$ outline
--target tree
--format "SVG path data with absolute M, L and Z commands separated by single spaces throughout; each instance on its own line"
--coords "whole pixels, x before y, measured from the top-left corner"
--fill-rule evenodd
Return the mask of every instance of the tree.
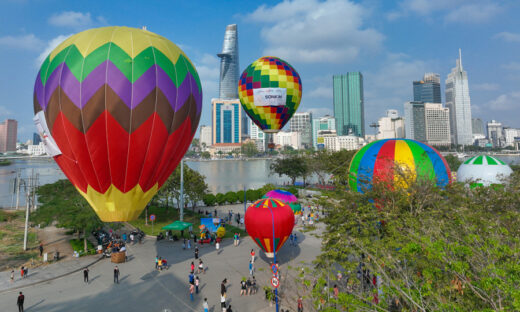
M 252 157 L 256 156 L 259 152 L 256 145 L 253 141 L 250 141 L 241 145 L 241 154 L 247 157 Z
M 444 157 L 446 160 L 448 164 L 450 169 L 452 172 L 456 172 L 461 164 L 462 164 L 462 161 L 457 157 L 453 155 L 448 155 Z
M 254 190 L 250 189 L 246 191 L 246 197 L 248 201 L 253 202 L 257 200 L 262 196 L 258 190 Z
M 57 222 L 57 227 L 71 229 L 78 232 L 78 238 L 83 232 L 84 247 L 84 251 L 87 252 L 87 237 L 91 231 L 103 226 L 103 223 L 88 203 L 78 192 L 72 184 L 67 180 L 60 180 L 54 183 L 41 186 L 37 192 L 39 201 L 41 205 L 31 216 L 31 221 L 45 227 L 51 224 L 55 221 Z
M 238 197 L 236 192 L 230 191 L 224 195 L 224 196 L 227 203 L 232 204 L 236 203 L 238 201 Z
M 340 150 L 336 152 L 328 152 L 320 154 L 315 160 L 325 164 L 324 168 L 320 167 L 316 170 L 323 170 L 328 173 L 331 174 L 335 183 L 345 186 L 348 184 L 348 171 L 351 161 L 353 157 L 357 151 Z
M 217 193 L 216 196 L 216 200 L 217 204 L 221 205 L 225 203 L 226 201 L 225 195 L 221 193 Z
M 210 159 L 211 157 L 210 153 L 206 151 L 205 151 L 201 153 L 201 157 L 204 159 Z
M 236 192 L 237 198 L 239 203 L 244 203 L 244 198 L 245 192 L 242 190 Z
M 316 305 L 320 304 L 323 310 L 330 311 L 348 310 L 379 311 L 515 311 L 520 310 L 520 293 L 517 286 L 520 279 L 520 268 L 517 263 L 517 256 L 520 252 L 520 229 L 516 225 L 520 215 L 520 174 L 514 173 L 509 184 L 502 188 L 482 187 L 471 189 L 459 184 L 452 184 L 443 189 L 435 187 L 432 181 L 406 181 L 407 188 L 389 188 L 387 184 L 377 182 L 364 194 L 342 190 L 330 194 L 329 198 L 320 201 L 326 212 L 322 251 L 315 264 L 317 270 L 302 278 L 305 286 L 312 280 L 316 281 L 315 287 L 308 290 Z M 340 286 L 340 296 L 332 299 L 323 288 L 328 279 Z M 373 303 L 379 289 L 384 294 L 377 305 Z M 372 279 L 374 275 L 379 277 L 378 290 L 373 286 Z M 342 281 L 337 281 L 336 272 L 343 273 Z M 409 178 L 405 172 L 398 172 L 400 178 Z
M 303 177 L 304 181 L 309 172 L 308 168 L 304 159 L 304 158 L 297 156 L 291 156 L 286 158 L 276 159 L 270 166 L 271 171 L 276 173 L 280 176 L 285 175 L 291 179 L 293 186 L 297 177 Z
M 206 206 L 214 206 L 216 202 L 216 198 L 215 195 L 211 194 L 212 193 L 208 193 L 204 195 L 202 200 Z
M 184 169 L 184 186 L 185 202 L 190 202 L 193 209 L 199 201 L 201 201 L 208 188 L 205 182 L 205 177 L 185 164 Z M 170 200 L 175 200 L 177 204 L 177 208 L 180 209 L 180 164 L 170 176 L 159 191 L 157 197 L 163 202 L 165 202 L 168 210 Z

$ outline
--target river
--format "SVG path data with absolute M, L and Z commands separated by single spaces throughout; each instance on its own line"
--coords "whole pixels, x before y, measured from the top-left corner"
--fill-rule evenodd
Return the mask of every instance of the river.
M 256 159 L 254 160 L 220 160 L 198 161 L 186 161 L 186 165 L 204 175 L 210 191 L 213 193 L 224 193 L 228 191 L 237 191 L 246 188 L 258 188 L 267 183 L 280 184 L 289 183 L 290 179 L 270 173 L 269 167 L 272 160 L 266 159 Z M 0 207 L 11 207 L 15 206 L 16 198 L 14 191 L 14 182 L 17 170 L 19 170 L 22 180 L 28 182 L 33 170 L 35 174 L 38 174 L 39 185 L 50 183 L 66 178 L 62 172 L 53 160 L 49 158 L 28 158 L 26 159 L 17 159 L 9 166 L 0 167 Z M 499 156 L 499 158 L 508 163 L 520 165 L 520 156 Z M 19 205 L 24 207 L 25 203 L 23 184 L 20 194 L 20 200 Z M 314 182 L 311 176 L 309 182 Z

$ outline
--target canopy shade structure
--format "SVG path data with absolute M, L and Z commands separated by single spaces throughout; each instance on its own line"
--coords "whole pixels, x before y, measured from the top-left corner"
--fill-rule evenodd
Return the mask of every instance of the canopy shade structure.
M 163 227 L 161 228 L 164 230 L 175 230 L 179 231 L 184 230 L 192 226 L 192 223 L 185 222 L 177 220 L 177 221 Z

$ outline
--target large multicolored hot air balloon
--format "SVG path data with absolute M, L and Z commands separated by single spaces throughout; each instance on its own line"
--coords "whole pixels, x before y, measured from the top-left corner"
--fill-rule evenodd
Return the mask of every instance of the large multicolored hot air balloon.
M 444 157 L 436 150 L 432 147 L 428 145 L 418 141 L 407 139 L 386 139 L 372 142 L 364 147 L 356 153 L 351 162 L 349 172 L 349 184 L 351 189 L 364 193 L 363 192 L 371 187 L 372 183 L 378 181 L 389 184 L 389 187 L 402 186 L 406 186 L 407 181 L 419 179 L 427 179 L 435 181 L 436 185 L 441 187 L 451 183 L 452 179 L 450 169 Z M 403 180 L 402 174 L 409 176 Z
M 245 111 L 260 129 L 266 133 L 276 133 L 286 124 L 298 108 L 302 95 L 302 86 L 300 76 L 292 66 L 286 62 L 276 57 L 268 56 L 260 58 L 247 67 L 241 75 L 238 86 L 238 92 L 241 103 Z
M 103 221 L 125 221 L 135 219 L 176 167 L 188 148 L 197 128 L 201 113 L 202 99 L 202 88 L 196 69 L 181 49 L 165 38 L 145 30 L 123 27 L 105 27 L 84 31 L 72 36 L 55 48 L 45 60 L 37 76 L 34 91 L 35 122 L 48 151 L 71 182 L 86 199 Z
M 273 257 L 275 251 L 277 252 L 289 237 L 292 232 L 294 225 L 294 216 L 292 210 L 287 204 L 275 199 L 266 198 L 258 200 L 247 208 L 244 219 L 246 228 L 249 235 L 258 246 L 265 252 L 268 257 Z M 273 231 L 273 220 L 274 222 L 274 234 Z
M 266 193 L 263 198 L 270 198 L 279 200 L 289 205 L 291 208 L 294 214 L 300 214 L 301 212 L 301 206 L 298 202 L 298 198 L 294 195 L 288 191 L 280 190 L 276 189 L 278 190 L 272 190 Z

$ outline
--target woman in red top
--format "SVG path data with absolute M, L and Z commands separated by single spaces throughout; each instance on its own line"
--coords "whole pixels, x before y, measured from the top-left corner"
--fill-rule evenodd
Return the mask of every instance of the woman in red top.
M 250 255 L 251 253 L 251 262 L 254 263 L 255 257 L 255 253 L 254 249 L 252 249 Z
M 194 262 L 191 262 L 190 268 L 191 270 L 192 275 L 194 272 L 195 267 Z

